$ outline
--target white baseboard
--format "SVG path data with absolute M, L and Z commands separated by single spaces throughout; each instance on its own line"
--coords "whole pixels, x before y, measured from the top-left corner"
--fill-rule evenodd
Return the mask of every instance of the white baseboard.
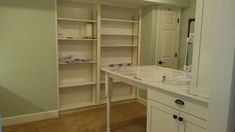
M 30 122 L 42 120 L 51 118 L 55 118 L 59 116 L 59 111 L 57 110 L 53 110 L 55 111 L 51 111 L 36 113 L 23 115 L 15 116 L 11 117 L 3 118 L 2 122 L 3 126 L 6 126 L 18 124 Z
M 2 120 L 2 124 L 3 126 L 7 126 L 19 124 L 26 123 L 30 122 L 43 120 L 52 118 L 56 118 L 59 117 L 59 110 L 53 110 L 55 111 L 50 111 L 37 113 L 22 115 L 10 117 L 4 118 Z M 137 101 L 142 104 L 145 105 L 147 105 L 147 101 L 146 100 L 142 98 L 138 98 Z M 130 101 L 128 102 L 119 102 L 113 104 L 129 103 L 130 103 Z M 100 105 L 100 107 L 105 107 L 104 105 Z M 137 100 L 131 100 L 132 102 Z M 94 108 L 96 108 L 95 106 Z
M 137 98 L 137 102 L 139 102 L 139 103 L 144 105 L 147 106 L 147 100 L 143 98 L 139 97 Z

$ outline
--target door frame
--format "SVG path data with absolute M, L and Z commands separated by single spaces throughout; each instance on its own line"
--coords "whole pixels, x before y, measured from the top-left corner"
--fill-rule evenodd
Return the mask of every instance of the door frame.
M 179 54 L 179 49 L 180 39 L 180 35 L 181 19 L 181 8 L 174 7 L 168 6 L 160 6 L 158 7 L 157 18 L 156 34 L 156 41 L 155 39 L 156 43 L 155 56 L 155 65 L 158 65 L 159 57 L 159 51 L 158 53 L 159 45 L 159 39 L 160 25 L 161 27 L 160 23 L 161 10 L 164 9 L 169 8 L 177 10 L 178 13 L 179 23 L 177 26 L 177 42 L 176 40 L 177 46 L 176 48 L 177 52 L 177 57 L 175 61 L 176 61 L 176 65 L 175 69 L 176 68 L 180 67 L 178 66 Z

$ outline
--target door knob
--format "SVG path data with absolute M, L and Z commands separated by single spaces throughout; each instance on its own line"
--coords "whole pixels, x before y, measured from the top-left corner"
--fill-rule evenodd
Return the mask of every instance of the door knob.
M 176 119 L 179 117 L 177 115 L 173 115 L 173 118 Z
M 160 64 L 160 65 L 164 63 L 165 62 L 159 61 L 158 64 Z

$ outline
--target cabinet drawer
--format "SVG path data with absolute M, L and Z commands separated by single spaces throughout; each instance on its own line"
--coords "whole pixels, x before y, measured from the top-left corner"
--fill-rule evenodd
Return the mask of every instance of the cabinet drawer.
M 173 94 L 173 93 L 155 91 L 156 90 L 148 90 L 148 99 L 164 104 L 168 106 L 179 110 L 192 115 L 196 116 L 205 120 L 207 120 L 208 112 L 208 104 L 197 100 L 182 96 L 182 95 Z M 176 100 L 180 100 L 183 101 L 184 104 L 182 105 L 180 105 L 175 102 Z M 183 102 L 178 101 L 181 103 Z

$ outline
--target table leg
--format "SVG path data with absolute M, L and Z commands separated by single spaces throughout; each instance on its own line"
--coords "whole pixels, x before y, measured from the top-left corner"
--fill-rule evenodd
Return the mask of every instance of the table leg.
M 105 76 L 105 92 L 107 100 L 107 132 L 111 132 L 111 105 L 112 91 L 112 83 L 113 79 L 109 77 L 109 75 L 106 71 Z

